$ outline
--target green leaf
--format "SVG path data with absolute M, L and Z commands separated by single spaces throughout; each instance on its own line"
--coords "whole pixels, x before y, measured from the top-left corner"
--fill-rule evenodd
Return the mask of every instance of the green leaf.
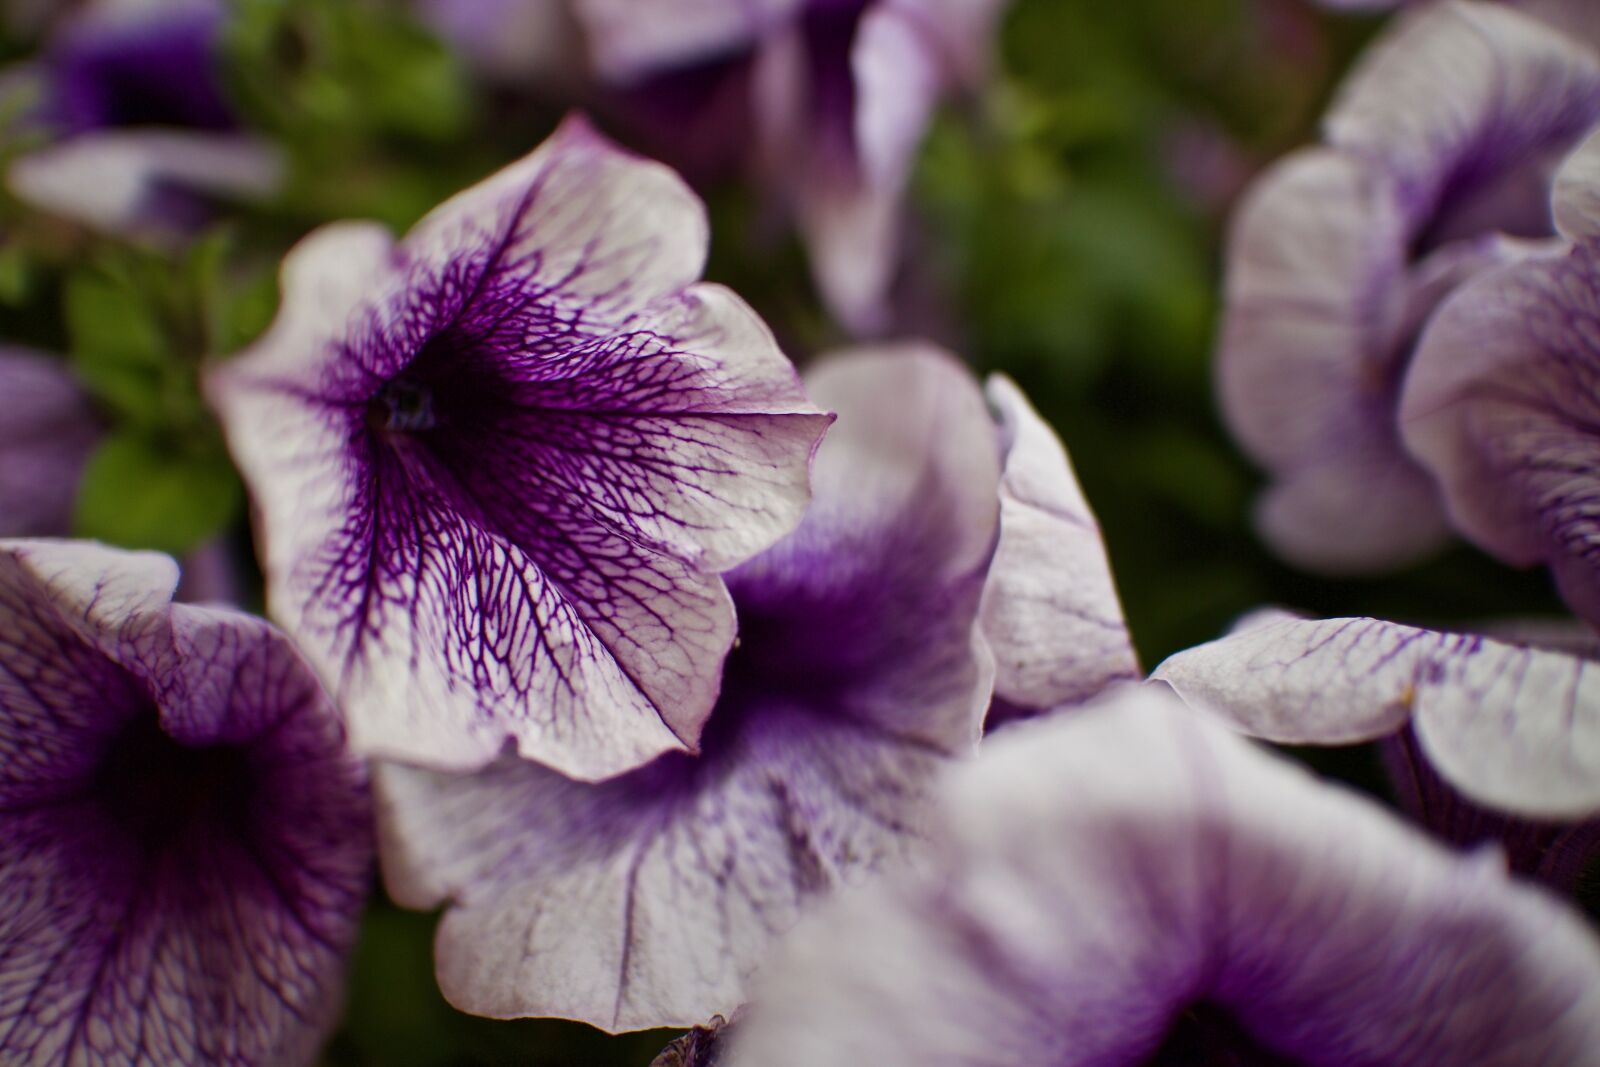
M 81 382 L 92 394 L 127 418 L 146 422 L 160 416 L 168 355 L 166 338 L 156 310 L 132 289 L 109 277 L 84 273 L 68 278 L 64 294 L 66 323 L 73 367 Z
M 183 445 L 169 444 L 137 431 L 123 431 L 105 440 L 88 462 L 79 486 L 75 523 L 76 535 L 126 547 L 158 549 L 175 554 L 183 554 L 223 530 L 241 510 L 242 488 L 219 440 L 214 437 Z

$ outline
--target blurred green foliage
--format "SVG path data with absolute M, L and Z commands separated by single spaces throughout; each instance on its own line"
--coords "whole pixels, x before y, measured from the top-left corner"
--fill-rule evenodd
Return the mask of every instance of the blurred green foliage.
M 1220 632 L 1241 612 L 1275 602 L 1326 615 L 1361 613 L 1438 622 L 1558 610 L 1544 575 L 1513 573 L 1463 547 L 1405 575 L 1358 582 L 1309 579 L 1272 560 L 1252 535 L 1248 510 L 1259 479 L 1231 445 L 1211 406 L 1210 362 L 1226 207 L 1252 170 L 1313 134 L 1318 111 L 1373 22 L 1321 15 L 1305 0 L 1016 0 L 1007 18 L 993 84 L 942 116 L 927 142 L 913 186 L 904 288 L 907 327 L 949 343 L 982 371 L 1013 375 L 1065 440 L 1104 530 L 1135 638 L 1146 664 Z M 537 144 L 571 103 L 484 83 L 393 0 L 235 0 L 224 49 L 225 84 L 242 114 L 286 152 L 289 180 L 272 201 L 231 206 L 228 224 L 183 250 L 127 246 L 31 213 L 0 192 L 0 338 L 62 353 L 102 411 L 107 431 L 79 489 L 77 532 L 109 541 L 181 552 L 226 531 L 248 557 L 242 493 L 197 383 L 207 361 L 239 348 L 271 322 L 277 261 L 298 236 L 326 220 L 364 216 L 403 230 L 436 203 Z M 575 1023 L 483 1021 L 453 1011 L 437 993 L 429 955 L 434 916 L 405 913 L 380 900 L 371 909 L 353 971 L 347 1017 L 325 1060 L 340 1067 L 518 1064 L 646 1065 L 670 1033 L 610 1038 Z M 816 302 L 797 243 L 749 188 L 710 189 L 714 242 L 709 273 L 754 302 L 798 362 L 844 340 Z M 0 164 L 32 142 L 16 121 L 31 91 L 25 78 L 0 85 Z M 1313 754 L 1323 768 L 1363 782 L 1373 776 L 1369 754 Z M 29 41 L 0 38 L 0 56 L 26 56 Z

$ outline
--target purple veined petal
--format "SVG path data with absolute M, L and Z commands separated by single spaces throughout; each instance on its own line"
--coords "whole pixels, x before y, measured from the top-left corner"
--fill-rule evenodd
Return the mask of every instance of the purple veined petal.
M 669 67 L 735 51 L 751 45 L 766 33 L 797 15 L 809 0 L 592 0 L 575 0 L 575 10 L 587 31 L 591 54 L 602 77 L 623 83 Z
M 338 716 L 286 639 L 259 620 L 227 611 L 170 604 L 178 569 L 166 556 L 120 552 L 85 543 L 0 542 L 0 848 L 0 887 L 8 904 L 0 918 L 0 1060 L 21 1063 L 272 1064 L 310 1062 L 337 1017 L 342 974 L 371 874 L 371 814 L 363 766 L 347 755 Z
M 1551 194 L 1553 216 L 1559 234 L 1571 242 L 1600 237 L 1600 131 L 1586 139 L 1562 165 L 1556 175 Z
M 98 437 L 99 429 L 90 404 L 63 361 L 19 348 L 0 347 L 0 396 L 7 398 L 0 416 L 0 537 L 60 535 L 70 527 L 77 485 L 83 467 Z
M 1509 7 L 1470 0 L 1452 0 L 1407 14 L 1365 57 L 1345 84 L 1325 122 L 1327 141 L 1390 173 L 1398 183 L 1410 234 L 1426 246 L 1493 228 L 1525 237 L 1549 234 L 1548 193 L 1550 177 L 1563 155 L 1600 119 L 1600 54 Z
M 1140 672 L 1115 588 L 1100 529 L 1081 492 L 1062 444 L 1011 380 L 998 374 L 987 381 L 986 396 L 998 415 L 1005 452 L 1001 486 L 1001 535 L 985 588 L 982 613 L 984 633 L 997 660 L 995 696 L 1014 708 L 1038 711 L 1083 702 L 1120 681 L 1136 680 Z
M 926 864 L 837 899 L 797 929 L 758 982 L 752 1007 L 733 1034 L 731 1067 L 845 1063 L 961 1067 L 1247 1062 L 1331 1067 L 1350 1064 L 1485 1066 L 1584 1063 L 1600 1037 L 1600 944 L 1578 914 L 1507 878 L 1492 856 L 1460 857 L 1437 847 L 1364 798 L 1317 782 L 1149 688 L 1129 689 L 1081 713 L 1022 724 L 991 742 L 980 759 L 951 775 L 935 820 L 934 849 Z
M 1575 819 L 1600 813 L 1600 665 L 1587 658 L 1471 634 L 1441 632 L 1371 619 L 1306 620 L 1286 616 L 1258 620 L 1236 633 L 1172 656 L 1151 673 L 1197 707 L 1206 708 L 1250 735 L 1284 743 L 1349 744 L 1388 736 L 1411 723 L 1430 761 L 1452 786 L 1483 805 L 1530 818 Z
M 513 737 L 522 753 L 587 781 L 624 772 L 667 750 L 691 748 L 717 694 L 717 672 L 733 638 L 733 614 L 719 573 L 762 549 L 793 527 L 806 503 L 808 458 L 831 418 L 808 403 L 795 373 L 756 314 L 725 289 L 694 283 L 706 250 L 704 209 L 667 169 L 621 153 L 576 120 L 531 155 L 436 209 L 398 246 L 372 227 L 340 226 L 311 237 L 286 262 L 284 312 L 257 347 L 213 376 L 209 390 L 260 509 L 271 605 L 338 696 L 363 751 L 448 768 L 483 766 Z
M 160 234 L 189 232 L 209 219 L 213 200 L 268 198 L 281 183 L 284 164 L 280 151 L 272 144 L 250 136 L 160 129 L 119 129 L 88 133 L 46 147 L 14 161 L 6 174 L 12 193 L 40 208 L 109 233 Z
M 1597 301 L 1600 297 L 1600 247 L 1585 240 L 1565 256 L 1515 264 L 1481 278 L 1445 304 L 1428 328 L 1406 384 L 1401 416 L 1406 446 L 1440 481 L 1454 524 L 1469 538 L 1506 561 L 1524 566 L 1547 561 L 1567 602 L 1591 623 L 1600 618 L 1600 570 L 1591 546 L 1600 532 L 1600 481 L 1592 474 L 1600 443 L 1591 429 L 1595 416 L 1594 383 L 1600 357 L 1595 331 Z
M 385 881 L 397 901 L 420 909 L 451 901 L 437 940 L 437 972 L 446 997 L 464 1010 L 492 1016 L 559 1015 L 613 1030 L 698 1023 L 741 1004 L 747 980 L 770 946 L 818 896 L 898 861 L 918 846 L 924 792 L 940 767 L 975 750 L 994 670 L 978 625 L 979 596 L 998 525 L 999 444 L 975 381 L 949 356 L 918 348 L 845 354 L 821 364 L 807 379 L 814 394 L 841 414 L 816 458 L 816 500 L 798 530 L 728 577 L 740 615 L 740 636 L 698 758 L 673 752 L 636 771 L 598 784 L 581 784 L 538 765 L 506 758 L 470 776 L 385 764 L 376 772 Z

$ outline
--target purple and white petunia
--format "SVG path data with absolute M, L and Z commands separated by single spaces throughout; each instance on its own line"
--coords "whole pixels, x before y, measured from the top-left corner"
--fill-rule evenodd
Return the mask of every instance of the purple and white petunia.
M 286 638 L 261 620 L 227 610 L 171 603 L 178 569 L 167 557 L 122 552 L 83 542 L 0 541 L 0 900 L 0 1061 L 21 1064 L 310 1064 L 339 1012 L 343 971 L 372 874 L 371 808 L 364 767 L 347 753 L 337 713 Z
M 158 236 L 188 231 L 210 219 L 214 199 L 270 196 L 280 181 L 283 163 L 275 147 L 240 131 L 222 92 L 217 44 L 226 10 L 220 0 L 98 0 L 63 20 L 41 61 L 44 98 L 39 119 L 63 138 L 14 162 L 7 181 L 16 195 L 45 209 L 105 230 Z
M 434 210 L 399 244 L 375 224 L 332 225 L 303 240 L 284 263 L 280 317 L 261 341 L 210 379 L 209 390 L 258 509 L 270 608 L 304 650 L 348 716 L 355 744 L 364 752 L 449 768 L 483 766 L 514 738 L 521 753 L 583 780 L 615 776 L 670 750 L 692 750 L 717 694 L 719 669 L 734 637 L 733 610 L 720 575 L 794 528 L 807 501 L 809 458 L 831 418 L 807 402 L 797 376 L 754 311 L 724 288 L 698 283 L 708 240 L 703 206 L 670 170 L 625 154 L 574 119 L 535 152 Z
M 1020 725 L 988 744 L 978 761 L 955 772 L 943 788 L 929 861 L 834 902 L 798 928 L 757 986 L 754 1003 L 733 1034 L 729 1067 L 872 1063 L 873 1067 L 995 1067 L 1240 1064 L 1352 1067 L 1570 1067 L 1590 1063 L 1600 1042 L 1600 943 L 1579 915 L 1538 890 L 1514 883 L 1493 854 L 1463 856 L 1444 851 L 1363 798 L 1315 781 L 1152 688 L 1128 689 L 1083 712 Z
M 0 537 L 45 536 L 65 534 L 70 528 L 78 480 L 84 464 L 95 445 L 101 431 L 90 404 L 63 360 L 21 349 L 0 346 L 0 395 L 6 399 L 0 410 Z
M 1555 182 L 1553 213 L 1570 246 L 1555 254 L 1531 260 L 1482 276 L 1443 306 L 1424 335 L 1403 395 L 1402 426 L 1407 447 L 1439 480 L 1453 521 L 1470 539 L 1506 561 L 1521 565 L 1547 562 L 1567 603 L 1592 624 L 1600 624 L 1600 397 L 1600 135 L 1595 136 L 1570 158 Z
M 1288 744 L 1349 744 L 1389 737 L 1409 727 L 1428 762 L 1455 789 L 1489 808 L 1530 818 L 1579 819 L 1600 816 L 1600 664 L 1590 654 L 1518 639 L 1431 630 L 1368 618 L 1308 620 L 1275 611 L 1251 616 L 1226 637 L 1171 656 L 1151 676 L 1169 684 L 1185 699 L 1220 716 L 1253 736 Z
M 1013 386 L 997 379 L 987 392 L 1003 423 L 1001 434 L 971 376 L 943 352 L 913 347 L 848 353 L 822 363 L 807 379 L 814 396 L 840 413 L 815 462 L 816 498 L 799 530 L 727 577 L 740 617 L 740 635 L 698 758 L 676 752 L 610 782 L 589 786 L 511 758 L 475 775 L 450 775 L 390 765 L 377 770 L 382 860 L 389 891 L 402 904 L 424 909 L 449 902 L 437 939 L 437 971 L 445 996 L 464 1010 L 492 1016 L 560 1015 L 613 1030 L 696 1024 L 739 1007 L 749 978 L 775 940 L 814 899 L 843 883 L 859 881 L 918 847 L 925 793 L 939 768 L 974 751 L 996 681 L 1019 702 L 1046 693 L 1077 700 L 1135 671 L 1098 540 L 1075 535 L 1093 520 L 1063 503 L 1081 500 L 1059 448 Z M 1012 622 L 1026 619 L 1040 627 L 1014 646 Z M 1015 606 L 1006 603 L 1026 577 L 1041 583 Z M 1041 544 L 1051 527 L 1061 534 L 1050 557 Z M 1036 669 L 1035 656 L 1062 663 L 1060 670 Z M 1074 647 L 1093 619 L 1089 645 Z
M 1551 177 L 1563 157 L 1600 121 L 1600 53 L 1507 6 L 1451 0 L 1404 15 L 1374 45 L 1346 82 L 1324 124 L 1324 145 L 1293 154 L 1262 178 L 1235 220 L 1228 253 L 1227 301 L 1216 373 L 1223 409 L 1235 437 L 1273 481 L 1257 508 L 1258 527 L 1276 551 L 1298 565 L 1330 573 L 1375 570 L 1411 562 L 1440 545 L 1448 528 L 1432 479 L 1403 450 L 1397 421 L 1400 389 L 1419 334 L 1442 298 L 1483 270 L 1536 253 L 1554 233 L 1549 207 Z
M 848 328 L 861 333 L 881 332 L 887 324 L 886 299 L 897 265 L 901 202 L 912 164 L 939 98 L 958 85 L 976 80 L 986 63 L 996 20 L 1006 0 L 574 0 L 601 80 L 626 91 L 634 114 L 664 131 L 663 147 L 710 171 L 737 163 L 751 163 L 791 206 L 809 251 L 814 279 L 831 310 Z

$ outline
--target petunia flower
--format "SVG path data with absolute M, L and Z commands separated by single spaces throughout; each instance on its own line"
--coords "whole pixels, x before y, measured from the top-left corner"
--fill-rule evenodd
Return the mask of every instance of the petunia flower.
M 1406 386 L 1401 416 L 1406 445 L 1439 479 L 1453 522 L 1473 541 L 1504 560 L 1521 566 L 1547 562 L 1566 601 L 1592 625 L 1600 622 L 1600 481 L 1595 384 L 1600 376 L 1600 220 L 1600 138 L 1589 139 L 1562 170 L 1555 187 L 1553 214 L 1570 244 L 1564 251 L 1488 274 L 1461 291 L 1440 310 L 1424 336 Z
M 1271 610 L 1247 618 L 1230 635 L 1170 657 L 1152 673 L 1192 704 L 1212 712 L 1252 736 L 1286 744 L 1343 745 L 1379 740 L 1401 801 L 1432 831 L 1458 844 L 1500 840 L 1515 868 L 1570 888 L 1583 862 L 1600 851 L 1600 667 L 1593 641 L 1580 645 L 1535 633 L 1501 635 L 1438 631 L 1367 618 L 1310 620 Z
M 261 620 L 227 610 L 172 604 L 178 568 L 165 556 L 119 552 L 84 542 L 0 541 L 0 900 L 0 1061 L 10 1064 L 309 1065 L 340 1010 L 342 974 L 371 876 L 372 838 L 365 769 L 347 754 L 337 714 L 286 639 Z
M 188 231 L 210 219 L 214 199 L 269 196 L 280 182 L 283 165 L 276 147 L 240 131 L 222 92 L 217 44 L 226 10 L 219 0 L 98 0 L 62 21 L 40 62 L 44 98 L 40 118 L 60 139 L 13 162 L 6 180 L 18 196 L 42 208 L 111 232 L 164 236 Z
M 411 0 L 417 17 L 452 45 L 477 69 L 492 79 L 509 85 L 532 84 L 553 88 L 577 86 L 585 72 L 584 45 L 571 8 L 573 0 Z
M 816 460 L 814 502 L 799 530 L 727 577 L 740 617 L 740 635 L 698 757 L 671 753 L 631 774 L 597 785 L 579 784 L 541 767 L 509 759 L 469 777 L 385 765 L 377 771 L 381 855 L 389 893 L 404 906 L 448 906 L 437 937 L 437 972 L 445 997 L 466 1011 L 499 1017 L 555 1014 L 612 1030 L 689 1025 L 732 1014 L 744 999 L 747 980 L 772 944 L 815 898 L 900 860 L 920 842 L 924 796 L 939 768 L 974 752 L 998 671 L 1019 696 L 1052 685 L 1077 695 L 1135 671 L 1124 631 L 1120 651 L 1095 658 L 1070 646 L 1086 615 L 1111 631 L 1095 572 L 1106 568 L 1099 542 L 1062 536 L 1054 558 L 1006 547 L 1006 524 L 1016 519 L 1030 548 L 1051 514 L 1008 498 L 1007 482 L 1045 501 L 1075 497 L 1060 449 L 1010 383 L 991 382 L 989 398 L 1002 415 L 1002 436 L 971 376 L 945 353 L 916 348 L 852 352 L 824 362 L 807 378 L 813 395 L 840 413 Z M 1080 654 L 1073 669 L 1032 672 L 1029 655 L 1002 644 L 1011 628 L 986 625 L 1002 598 L 1027 577 L 1059 592 L 1073 575 L 1085 578 L 1084 599 L 1034 597 L 1016 613 L 1033 619 L 1033 656 Z
M 752 164 L 791 207 L 807 246 L 817 286 L 833 314 L 855 333 L 881 332 L 888 324 L 886 298 L 897 265 L 901 200 L 915 156 L 941 95 L 976 79 L 985 64 L 1001 0 L 574 0 L 601 80 L 626 91 L 633 115 L 663 132 L 659 147 L 695 170 L 714 172 L 740 162 Z
M 1122 1067 L 1212 1064 L 1420 1067 L 1574 1067 L 1591 1062 L 1600 1037 L 1600 942 L 1577 913 L 1508 878 L 1493 855 L 1459 856 L 1433 844 L 1364 798 L 1317 782 L 1154 689 L 1127 689 L 1092 709 L 1022 725 L 997 739 L 944 785 L 929 862 L 838 900 L 796 930 L 760 982 L 750 1011 L 733 1035 L 728 1067 L 869 1063 L 875 1067 Z
M 398 244 L 376 224 L 340 224 L 318 231 L 291 252 L 282 272 L 283 307 L 268 335 L 210 380 L 210 391 L 258 510 L 270 609 L 305 651 L 349 718 L 355 744 L 366 752 L 460 769 L 488 763 L 511 738 L 524 755 L 586 780 L 622 773 L 667 750 L 693 749 L 717 693 L 719 668 L 734 638 L 733 611 L 720 575 L 795 526 L 806 503 L 809 456 L 831 418 L 807 402 L 795 373 L 756 314 L 725 288 L 698 283 L 708 235 L 702 206 L 670 170 L 624 154 L 574 119 L 535 152 L 437 208 Z
M 1549 213 L 1550 180 L 1558 163 L 1600 120 L 1600 53 L 1507 6 L 1452 0 L 1406 14 L 1376 42 L 1345 83 L 1324 123 L 1325 145 L 1297 152 L 1262 177 L 1236 217 L 1228 248 L 1226 303 L 1217 364 L 1218 386 L 1225 417 L 1244 450 L 1270 474 L 1271 484 L 1258 505 L 1257 524 L 1269 544 L 1299 566 L 1330 573 L 1375 570 L 1411 562 L 1439 546 L 1448 529 L 1433 481 L 1402 448 L 1397 417 L 1400 389 L 1419 334 L 1440 301 L 1463 282 L 1486 269 L 1535 253 L 1554 232 Z
M 23 349 L 0 346 L 0 394 L 6 401 L 0 412 L 0 537 L 60 535 L 70 529 L 77 484 L 84 464 L 98 439 L 100 429 L 88 400 L 63 361 Z

